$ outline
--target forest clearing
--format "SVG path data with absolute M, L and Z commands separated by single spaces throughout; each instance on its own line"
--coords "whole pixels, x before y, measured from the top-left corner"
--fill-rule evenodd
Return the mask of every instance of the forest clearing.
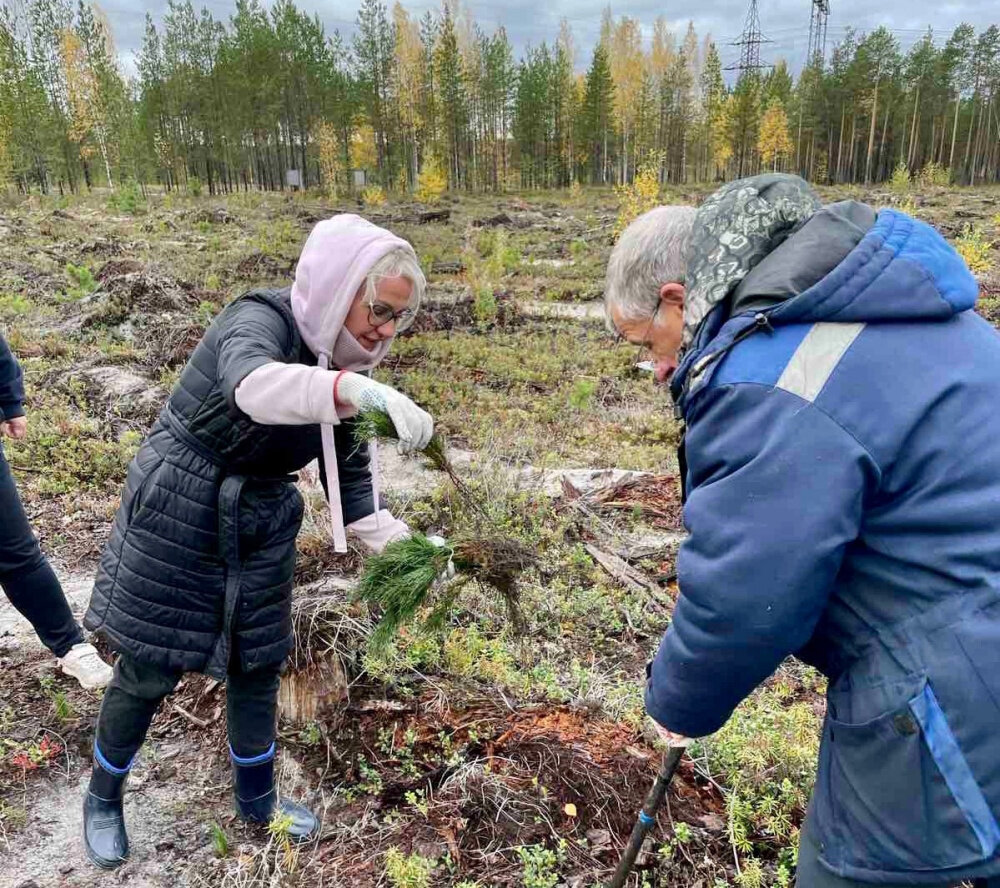
M 378 373 L 434 412 L 456 468 L 512 533 L 540 556 L 520 585 L 529 633 L 514 637 L 496 596 L 468 588 L 443 630 L 407 629 L 385 650 L 369 646 L 375 616 L 352 594 L 362 555 L 333 556 L 314 471 L 299 483 L 309 503 L 296 572 L 294 681 L 286 678 L 279 734 L 282 790 L 294 796 L 308 792 L 324 823 L 320 841 L 299 851 L 234 820 L 225 747 L 225 686 L 189 675 L 164 707 L 138 760 L 126 804 L 135 850 L 115 880 L 136 886 L 369 885 L 591 886 L 608 877 L 658 765 L 657 745 L 643 716 L 641 675 L 668 621 L 675 594 L 674 558 L 682 533 L 674 453 L 676 430 L 668 399 L 634 366 L 636 350 L 607 333 L 598 300 L 620 201 L 610 189 L 446 198 L 436 209 L 405 202 L 361 209 L 411 241 L 430 279 L 426 305 Z M 316 220 L 357 207 L 304 194 L 201 199 L 158 193 L 128 215 L 108 204 L 108 194 L 84 199 L 34 198 L 3 210 L 0 311 L 8 340 L 24 365 L 32 426 L 26 440 L 5 443 L 29 513 L 79 616 L 89 597 L 96 559 L 108 535 L 129 461 L 210 319 L 231 299 L 258 285 L 287 285 L 303 241 Z M 641 884 L 672 886 L 786 884 L 791 872 L 796 833 L 810 790 L 824 705 L 819 673 L 790 661 L 683 764 L 640 866 Z M 87 886 L 107 883 L 82 853 L 80 811 L 99 700 L 58 674 L 26 624 L 4 603 L 0 607 L 0 842 L 4 847 L 4 885 Z M 880 207 L 905 202 L 955 241 L 971 224 L 981 235 L 982 269 L 998 267 L 1000 197 L 994 189 L 883 191 L 824 189 L 824 201 L 853 195 Z M 398 513 L 420 530 L 457 532 L 470 518 L 448 494 L 446 477 L 386 452 L 388 493 Z M 1000 321 L 1000 278 L 984 270 L 979 311 Z M 663 202 L 700 202 L 709 188 L 662 194 Z
M 337 364 L 295 332 L 296 363 L 338 375 L 325 415 L 339 419 L 341 376 L 375 367 L 368 394 L 401 393 L 433 417 L 438 436 L 421 455 L 380 448 L 387 511 L 417 532 L 421 571 L 393 573 L 353 537 L 346 553 L 333 548 L 344 526 L 319 461 L 249 481 L 280 484 L 305 511 L 294 553 L 293 649 L 278 689 L 278 739 L 259 757 L 231 745 L 233 685 L 193 670 L 166 698 L 135 761 L 116 765 L 132 847 L 110 874 L 84 843 L 84 800 L 101 765 L 95 726 L 103 699 L 63 673 L 7 595 L 0 597 L 0 888 L 335 888 L 602 888 L 611 877 L 670 741 L 647 714 L 646 671 L 676 613 L 678 551 L 687 537 L 681 496 L 683 405 L 651 380 L 659 367 L 649 336 L 673 288 L 693 285 L 683 272 L 664 279 L 640 349 L 614 316 L 608 261 L 630 223 L 660 205 L 711 206 L 721 184 L 770 173 L 805 199 L 782 202 L 773 247 L 819 212 L 815 196 L 914 230 L 934 246 L 892 270 L 910 289 L 874 320 L 903 321 L 942 267 L 956 290 L 979 290 L 978 314 L 1000 329 L 1000 27 L 979 20 L 944 31 L 828 24 L 830 2 L 814 0 L 803 64 L 766 56 L 771 11 L 750 0 L 742 37 L 729 39 L 662 14 L 654 23 L 604 10 L 591 46 L 568 20 L 526 47 L 457 0 L 419 16 L 399 3 L 363 0 L 346 37 L 290 0 L 160 4 L 122 49 L 108 14 L 93 0 L 0 0 L 0 333 L 24 372 L 26 434 L 2 440 L 28 519 L 81 621 L 120 523 L 139 511 L 135 459 L 213 321 L 247 292 L 291 287 L 310 234 L 332 217 L 355 213 L 410 244 L 428 287 L 411 327 L 406 308 L 350 289 L 372 333 L 394 324 L 375 363 Z M 829 702 L 821 671 L 789 658 L 715 731 L 688 746 L 627 884 L 632 888 L 783 888 L 794 885 Z M 313 841 L 293 845 L 290 820 L 277 813 L 254 826 L 236 813 L 230 769 L 272 756 L 281 796 L 308 805 L 322 823 Z M 953 311 L 993 335 L 947 287 L 927 299 L 933 320 Z M 963 807 L 958 828 L 980 862 L 989 848 Z M 808 318 L 856 338 L 871 316 Z M 200 578 L 222 563 L 223 514 L 210 526 L 217 550 L 199 566 Z M 261 424 L 233 395 L 228 433 Z M 914 749 L 919 729 L 907 709 L 891 729 Z M 271 388 L 269 410 L 293 409 L 294 389 Z M 757 329 L 737 333 L 712 360 L 771 323 L 755 304 Z M 743 219 L 728 243 L 746 244 L 760 219 Z M 399 603 L 378 587 L 379 576 L 398 583 Z M 948 365 L 975 365 L 959 347 Z M 94 641 L 109 663 L 115 654 L 103 637 Z M 284 428 L 332 424 L 312 416 Z

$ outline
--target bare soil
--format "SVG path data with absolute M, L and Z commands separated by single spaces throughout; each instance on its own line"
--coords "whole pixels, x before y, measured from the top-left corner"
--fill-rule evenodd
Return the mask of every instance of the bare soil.
M 297 726 L 281 723 L 283 789 L 324 812 L 324 836 L 299 856 L 299 876 L 281 884 L 308 885 L 332 876 L 328 884 L 377 885 L 382 871 L 373 851 L 395 846 L 436 858 L 448 853 L 463 877 L 485 879 L 497 886 L 519 884 L 519 871 L 509 858 L 509 848 L 562 838 L 569 841 L 571 868 L 593 880 L 610 868 L 658 767 L 657 755 L 634 730 L 584 709 L 543 705 L 507 707 L 503 700 L 472 686 L 429 689 L 415 699 L 400 699 L 385 686 L 356 680 L 348 703 L 323 721 L 320 738 L 305 741 Z M 132 859 L 111 877 L 91 866 L 82 849 L 82 803 L 88 778 L 92 727 L 100 701 L 54 671 L 54 663 L 5 601 L 0 603 L 0 694 L 6 705 L 5 743 L 57 749 L 38 766 L 9 754 L 0 759 L 0 799 L 20 816 L 4 821 L 4 885 L 97 886 L 113 881 L 148 888 L 172 885 L 222 885 L 234 862 L 218 855 L 211 832 L 217 823 L 234 847 L 260 848 L 265 842 L 260 830 L 237 823 L 230 806 L 228 765 L 225 754 L 224 687 L 191 675 L 164 704 L 130 779 L 125 809 L 132 846 Z M 710 844 L 719 842 L 724 803 L 717 790 L 686 765 L 676 779 L 663 824 L 687 822 Z M 85 605 L 88 574 L 64 574 L 65 586 L 76 613 Z M 408 793 L 426 800 L 427 814 L 414 817 Z M 62 695 L 69 710 L 57 715 L 54 696 Z M 374 831 L 355 829 L 370 822 Z

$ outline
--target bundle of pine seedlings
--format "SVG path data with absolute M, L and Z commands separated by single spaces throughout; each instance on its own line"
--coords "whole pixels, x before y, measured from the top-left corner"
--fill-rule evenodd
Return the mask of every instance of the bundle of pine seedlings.
M 436 433 L 423 452 L 430 465 L 448 476 L 473 518 L 471 530 L 457 535 L 442 548 L 420 533 L 389 544 L 383 551 L 367 559 L 359 585 L 359 593 L 365 601 L 380 608 L 382 616 L 373 636 L 373 644 L 383 645 L 391 640 L 401 626 L 413 620 L 421 609 L 429 605 L 438 580 L 446 575 L 450 561 L 457 572 L 456 578 L 444 585 L 425 625 L 435 629 L 443 624 L 465 583 L 472 581 L 494 590 L 501 596 L 515 632 L 523 633 L 527 627 L 519 605 L 518 580 L 521 574 L 536 563 L 535 554 L 529 547 L 499 530 L 467 484 L 459 477 L 447 456 L 444 440 Z M 399 440 L 389 415 L 381 411 L 365 411 L 359 417 L 354 431 L 360 444 L 377 439 Z

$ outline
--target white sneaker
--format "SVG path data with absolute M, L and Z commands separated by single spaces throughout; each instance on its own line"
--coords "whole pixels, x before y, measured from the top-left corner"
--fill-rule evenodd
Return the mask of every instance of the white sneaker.
M 113 669 L 101 659 L 93 645 L 86 643 L 78 643 L 63 657 L 58 660 L 58 665 L 64 673 L 77 679 L 84 689 L 93 690 L 106 687 L 113 676 Z

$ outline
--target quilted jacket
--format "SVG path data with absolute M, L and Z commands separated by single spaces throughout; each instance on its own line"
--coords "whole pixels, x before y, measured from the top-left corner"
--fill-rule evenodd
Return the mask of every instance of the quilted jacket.
M 84 626 L 105 636 L 114 649 L 167 671 L 196 671 L 222 679 L 233 661 L 245 672 L 284 660 L 292 647 L 291 601 L 296 539 L 303 515 L 303 499 L 294 484 L 295 472 L 323 454 L 319 425 L 277 426 L 256 424 L 234 403 L 236 386 L 254 369 L 270 361 L 315 364 L 316 359 L 303 344 L 290 309 L 289 291 L 261 290 L 245 294 L 220 313 L 195 350 L 159 418 L 130 465 L 122 500 L 99 569 Z M 352 441 L 353 421 L 345 420 L 335 430 L 344 522 L 349 524 L 374 512 L 368 450 Z

